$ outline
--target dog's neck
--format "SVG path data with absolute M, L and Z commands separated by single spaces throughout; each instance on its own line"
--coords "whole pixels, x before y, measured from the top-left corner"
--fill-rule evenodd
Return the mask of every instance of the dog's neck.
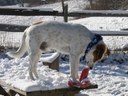
M 94 46 L 100 42 L 103 38 L 102 39 L 101 35 L 97 34 L 95 34 L 92 39 L 91 41 L 86 48 L 83 58 L 85 61 L 87 53 L 94 47 L 92 46 Z

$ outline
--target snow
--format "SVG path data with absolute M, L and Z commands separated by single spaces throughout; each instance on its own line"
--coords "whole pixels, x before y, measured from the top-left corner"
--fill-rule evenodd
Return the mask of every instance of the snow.
M 128 18 L 124 17 L 88 17 L 90 18 L 85 18 L 77 20 L 69 21 L 72 23 L 76 23 L 81 24 L 85 26 L 89 29 L 91 30 L 95 30 L 102 31 L 102 30 L 109 31 L 120 31 L 121 29 L 128 28 L 128 23 L 127 25 L 128 19 Z M 128 45 L 128 36 L 105 36 L 103 37 L 105 42 L 109 48 L 113 50 L 116 49 L 122 49 L 122 47 L 126 45 L 127 43 Z
M 108 59 L 107 59 L 103 62 L 96 65 L 95 69 L 93 70 L 92 71 L 90 75 L 90 79 L 94 82 L 96 82 L 99 86 L 99 88 L 95 90 L 94 89 L 91 93 L 91 91 L 86 91 L 91 95 L 95 95 L 93 94 L 100 96 L 104 96 L 104 94 L 105 94 L 109 96 L 128 96 L 128 72 L 127 74 L 128 70 L 128 54 L 127 54 L 119 53 L 121 54 L 116 54 L 110 55 Z M 94 91 L 99 90 L 96 92 Z M 101 95 L 98 95 L 99 94 Z
M 44 62 L 52 63 L 59 55 L 59 53 L 57 52 L 53 52 L 55 53 L 52 53 L 48 54 L 50 53 L 44 54 L 43 53 L 43 58 L 41 60 Z
M 54 60 L 58 54 L 59 53 L 55 53 L 55 54 L 51 56 L 47 55 L 41 58 L 38 64 L 37 63 L 38 69 L 39 79 L 34 81 L 30 81 L 28 74 L 28 66 L 29 68 L 28 61 L 28 56 L 24 58 L 18 59 L 12 59 L 8 58 L 2 54 L 0 57 L 0 80 L 4 80 L 7 83 L 17 88 L 17 87 L 22 90 L 28 91 L 39 90 L 50 90 L 53 88 L 67 87 L 67 83 L 69 76 L 69 63 L 68 61 L 60 60 L 60 73 L 54 70 L 49 69 L 48 67 L 43 65 L 42 63 L 43 59 L 44 61 L 50 58 L 52 58 L 51 63 L 54 57 Z M 76 96 L 128 96 L 128 56 L 127 52 L 114 52 L 106 59 L 101 62 L 99 62 L 95 65 L 94 69 L 89 72 L 89 79 L 94 83 L 98 84 L 98 89 L 87 90 L 83 90 Z M 87 27 L 88 29 L 93 30 L 98 30 L 115 31 L 119 31 L 124 28 L 128 28 L 128 18 L 126 17 L 88 17 L 90 18 L 85 18 L 76 20 L 68 21 L 71 23 L 78 23 L 83 25 Z M 58 17 L 36 16 L 32 17 L 32 16 L 27 17 L 21 16 L 0 16 L 0 23 L 16 24 L 23 25 L 30 25 L 33 21 L 40 20 L 44 21 L 47 20 L 57 20 L 62 21 L 63 19 L 62 17 Z M 126 48 L 127 50 L 128 46 L 128 37 L 126 36 L 113 36 L 115 37 L 109 36 L 105 36 L 103 37 L 104 41 L 110 49 Z M 82 0 L 78 1 L 80 2 L 76 4 L 74 0 L 73 1 L 68 3 L 70 6 L 69 7 L 69 11 L 72 11 L 72 9 L 77 10 L 79 10 Z M 55 3 L 57 4 L 51 4 L 43 6 L 39 6 L 40 9 L 40 7 L 47 8 L 52 8 L 57 9 L 61 11 L 61 8 L 60 3 Z M 15 35 L 14 36 L 16 40 L 19 44 L 21 38 L 22 32 L 21 34 L 17 36 L 17 34 Z M 80 63 L 80 67 L 79 72 L 79 74 L 85 65 L 82 63 Z
M 11 85 L 16 88 L 20 88 L 18 89 L 29 92 L 30 91 L 45 90 L 49 90 L 57 88 L 62 88 L 67 87 L 68 75 L 66 75 L 62 73 L 60 73 L 54 70 L 49 69 L 48 66 L 44 66 L 41 61 L 41 59 L 39 63 L 38 62 L 38 67 L 39 79 L 34 81 L 30 80 L 28 74 L 28 66 L 29 68 L 28 61 L 28 55 L 27 57 L 19 59 L 14 59 L 10 60 L 6 58 L 4 59 L 0 59 L 0 80 L 5 80 L 3 81 L 10 85 Z M 56 53 L 52 54 L 55 56 L 55 54 L 58 54 Z M 52 59 L 48 57 L 47 60 L 50 59 Z M 56 57 L 51 56 L 53 57 L 52 58 L 54 58 Z M 46 60 L 46 55 L 45 58 Z M 42 57 L 43 59 L 43 56 Z

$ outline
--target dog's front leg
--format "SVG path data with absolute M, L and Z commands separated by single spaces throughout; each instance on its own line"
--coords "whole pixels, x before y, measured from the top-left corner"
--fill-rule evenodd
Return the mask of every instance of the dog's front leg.
M 78 82 L 78 79 L 77 81 L 78 77 L 78 73 L 79 63 L 79 56 L 77 55 L 72 54 L 71 56 L 70 54 L 70 75 L 71 77 L 74 82 Z

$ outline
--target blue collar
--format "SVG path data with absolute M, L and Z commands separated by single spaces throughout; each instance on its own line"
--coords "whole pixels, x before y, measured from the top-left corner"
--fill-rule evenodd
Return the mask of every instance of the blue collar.
M 96 34 L 95 34 L 92 40 L 88 45 L 85 51 L 85 53 L 83 57 L 84 61 L 85 60 L 87 53 L 91 50 L 93 46 L 97 44 L 97 43 L 103 39 L 101 36 L 102 35 Z

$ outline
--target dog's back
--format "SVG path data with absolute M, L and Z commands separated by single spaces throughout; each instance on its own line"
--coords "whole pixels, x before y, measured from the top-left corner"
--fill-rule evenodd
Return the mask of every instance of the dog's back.
M 36 39 L 36 41 L 39 45 L 38 46 L 42 45 L 42 43 L 46 45 L 47 42 L 47 47 L 51 49 L 52 48 L 52 49 L 58 49 L 58 50 L 63 51 L 63 48 L 64 50 L 69 50 L 69 46 L 76 45 L 72 47 L 76 47 L 77 44 L 79 47 L 85 47 L 85 45 L 87 45 L 88 44 L 87 41 L 90 41 L 92 36 L 93 37 L 93 34 L 87 28 L 79 24 L 69 24 L 69 23 L 64 23 L 64 22 L 55 22 L 55 21 L 51 21 L 51 22 L 43 22 L 43 23 L 39 23 L 39 24 L 33 25 L 30 27 L 28 32 L 31 32 L 29 34 L 30 39 L 33 40 L 33 38 Z M 84 46 L 79 46 L 79 44 Z M 80 44 L 80 43 L 83 43 L 83 44 Z M 74 43 L 76 43 L 74 44 Z M 39 40 L 40 39 L 40 40 Z M 86 41 L 86 42 L 85 42 Z M 87 44 L 86 43 L 87 43 Z

